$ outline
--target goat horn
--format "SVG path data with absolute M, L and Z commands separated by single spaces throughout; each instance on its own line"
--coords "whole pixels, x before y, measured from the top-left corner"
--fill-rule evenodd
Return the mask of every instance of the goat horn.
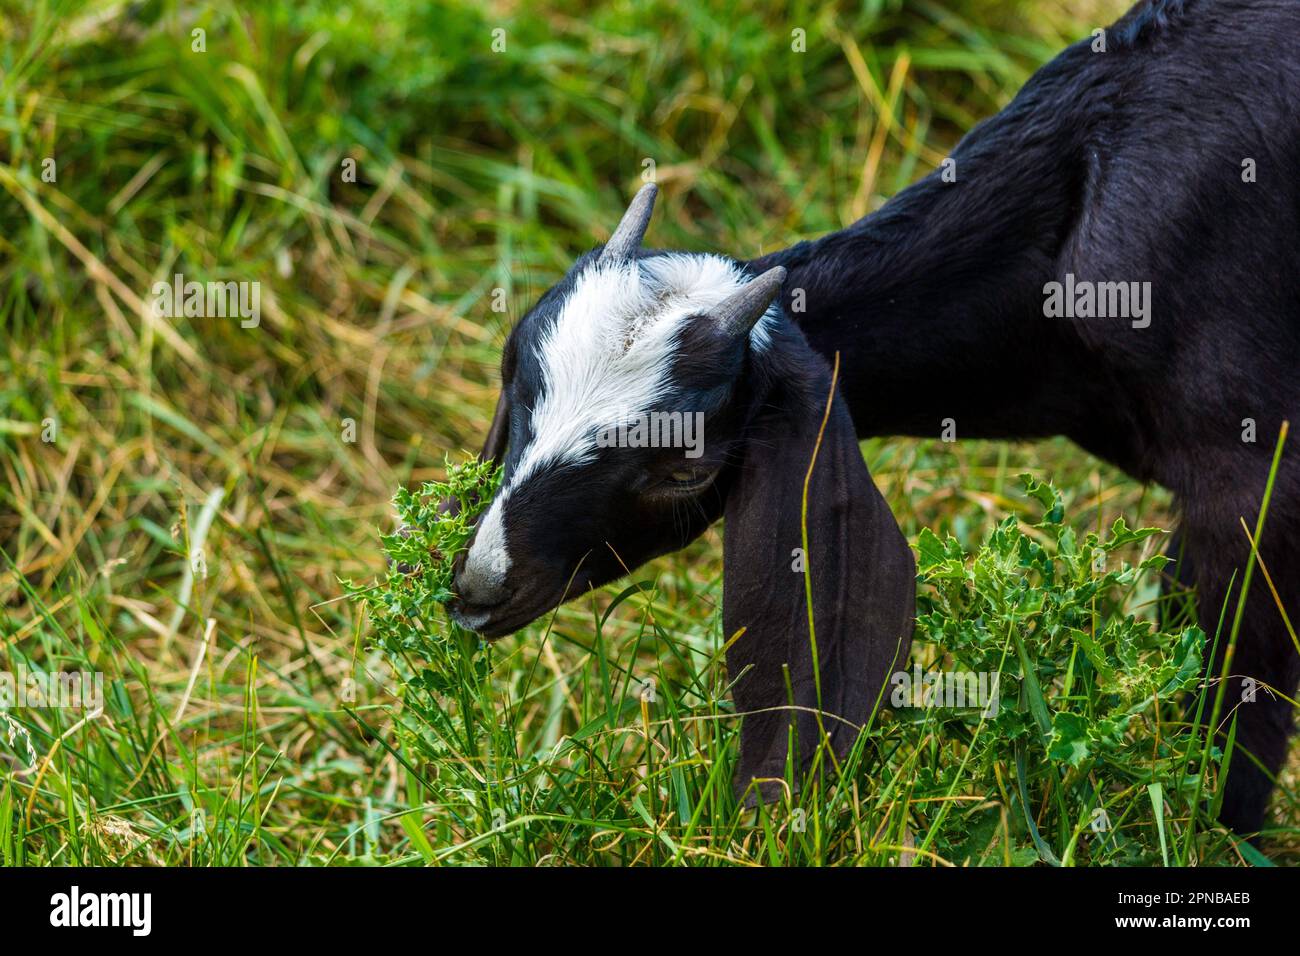
M 749 282 L 709 312 L 710 317 L 725 338 L 738 337 L 747 334 L 780 293 L 787 274 L 786 268 L 778 266 L 771 269 Z
M 602 251 L 600 258 L 601 262 L 620 262 L 632 259 L 640 247 L 651 217 L 657 193 L 657 186 L 651 182 L 642 187 L 634 197 L 616 229 Z

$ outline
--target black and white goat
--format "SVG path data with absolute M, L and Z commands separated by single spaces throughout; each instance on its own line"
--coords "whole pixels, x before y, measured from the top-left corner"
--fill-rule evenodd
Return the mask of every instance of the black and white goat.
M 816 709 L 844 719 L 824 722 L 837 749 L 848 745 L 907 651 L 914 599 L 912 555 L 869 477 L 855 442 L 868 435 L 934 435 L 951 418 L 962 437 L 1021 439 L 1063 434 L 1139 479 L 1172 489 L 1182 515 L 1173 555 L 1179 579 L 1195 589 L 1203 629 L 1226 645 L 1250 548 L 1241 520 L 1254 527 L 1281 424 L 1300 413 L 1300 174 L 1300 5 L 1290 0 L 1156 0 L 1139 4 L 1097 40 L 1074 44 L 1036 74 L 1008 107 L 963 138 L 946 165 L 843 231 L 750 261 L 639 249 L 656 193 L 643 187 L 608 244 L 582 257 L 518 324 L 504 349 L 502 397 L 483 453 L 504 459 L 506 482 L 479 525 L 456 576 L 459 619 L 491 638 L 509 633 L 565 600 L 685 544 L 725 514 L 724 628 L 746 631 L 727 653 L 737 710 L 746 713 L 737 785 L 782 773 L 788 740 L 784 666 L 789 666 L 804 758 L 817 742 Z M 1222 819 L 1243 833 L 1261 827 L 1274 774 L 1284 759 L 1300 659 L 1269 589 L 1255 585 L 1244 604 L 1226 697 L 1239 725 Z M 1259 553 L 1292 620 L 1300 609 L 1300 456 L 1284 452 Z M 706 442 L 695 460 L 676 449 L 599 447 L 598 432 L 616 417 L 656 410 L 704 412 Z M 1047 307 L 1048 290 L 1150 282 L 1143 316 Z M 800 546 L 800 502 L 831 385 L 827 360 L 839 352 L 842 371 L 808 490 L 811 583 L 817 648 L 809 640 L 803 576 L 792 572 L 791 553 Z
M 644 252 L 639 248 L 657 194 L 653 185 L 642 188 L 607 245 L 583 257 L 516 327 L 504 348 L 502 395 L 484 454 L 504 457 L 505 478 L 457 568 L 455 613 L 461 623 L 493 638 L 511 632 L 563 601 L 690 542 L 718 517 L 726 515 L 723 627 L 729 636 L 746 629 L 726 655 L 737 710 L 746 713 L 738 785 L 784 775 L 788 734 L 787 664 L 804 759 L 815 753 L 821 724 L 842 755 L 871 713 L 890 673 L 905 662 L 914 608 L 914 558 L 861 458 L 852 418 L 841 398 L 830 409 L 809 486 L 808 553 L 817 656 L 810 643 L 804 579 L 795 551 L 802 548 L 801 498 L 831 391 L 832 372 L 776 302 L 786 272 L 779 265 L 752 279 L 741 265 L 718 256 Z M 685 447 L 601 447 L 601 431 L 630 419 L 644 420 L 658 411 L 702 416 L 704 440 L 690 457 Z

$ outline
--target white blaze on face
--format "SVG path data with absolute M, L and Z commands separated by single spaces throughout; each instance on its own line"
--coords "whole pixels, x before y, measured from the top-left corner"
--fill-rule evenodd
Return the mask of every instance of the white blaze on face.
M 460 575 L 460 584 L 464 597 L 472 602 L 478 595 L 499 593 L 504 586 L 506 575 L 511 565 L 511 561 L 506 545 L 504 522 L 504 510 L 509 490 L 502 488 L 478 523 L 474 541 L 466 557 L 466 561 Z
M 599 430 L 646 411 L 667 393 L 677 338 L 689 320 L 711 309 L 744 286 L 748 279 L 732 262 L 714 255 L 667 254 L 620 265 L 593 265 L 580 276 L 540 342 L 538 359 L 543 375 L 542 391 L 531 415 L 533 439 L 525 449 L 511 483 L 518 486 L 546 466 L 583 463 L 593 457 Z M 757 347 L 767 344 L 766 315 L 751 334 Z
M 643 413 L 667 393 L 677 337 L 689 320 L 715 307 L 746 284 L 748 278 L 730 260 L 707 254 L 665 254 L 628 263 L 610 264 L 593 263 L 576 280 L 550 327 L 540 337 L 537 357 L 542 373 L 542 387 L 531 413 L 532 440 L 523 451 L 516 468 L 485 515 L 466 559 L 462 580 L 502 581 L 511 564 L 505 537 L 505 505 L 510 492 L 546 468 L 589 461 L 594 457 L 598 431 L 630 416 Z M 751 344 L 760 349 L 766 347 L 776 304 L 751 330 Z

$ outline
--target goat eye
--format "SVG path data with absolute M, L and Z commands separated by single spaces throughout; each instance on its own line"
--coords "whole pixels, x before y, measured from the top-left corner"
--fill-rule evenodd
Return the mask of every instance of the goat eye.
M 690 493 L 701 491 L 711 483 L 714 477 L 713 471 L 705 469 L 689 468 L 683 468 L 668 473 L 666 477 L 662 478 L 654 490 L 674 494 Z

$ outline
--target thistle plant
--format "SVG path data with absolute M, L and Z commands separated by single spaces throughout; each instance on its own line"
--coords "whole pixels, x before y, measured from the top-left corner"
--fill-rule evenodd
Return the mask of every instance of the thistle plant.
M 467 546 L 476 516 L 489 504 L 500 482 L 500 467 L 494 463 L 473 459 L 457 465 L 448 460 L 445 480 L 425 483 L 415 492 L 401 487 L 393 497 L 398 529 L 380 537 L 388 565 L 385 575 L 372 586 L 358 586 L 350 581 L 343 582 L 351 597 L 365 609 L 370 621 L 370 639 L 414 683 L 434 693 L 452 693 L 471 675 L 481 680 L 487 670 L 480 640 L 454 623 L 442 608 L 452 597 L 453 559 Z M 455 507 L 443 506 L 454 500 Z
M 904 737 L 924 752 L 925 731 L 968 742 L 960 758 L 919 767 L 923 786 L 956 793 L 977 781 L 976 791 L 1006 793 L 1020 813 L 1006 824 L 1029 837 L 1024 853 L 1054 864 L 1087 856 L 1096 862 L 1151 863 L 1169 859 L 1175 818 L 1181 833 L 1215 825 L 1206 771 L 1218 754 L 1182 715 L 1185 703 L 1174 698 L 1199 686 L 1205 634 L 1195 626 L 1166 630 L 1132 604 L 1170 560 L 1162 554 L 1149 554 L 1130 564 L 1122 558 L 1162 532 L 1156 528 L 1130 528 L 1121 516 L 1106 533 L 1079 534 L 1065 520 L 1062 499 L 1054 487 L 1022 474 L 1023 490 L 1043 513 L 1036 524 L 1006 517 L 974 554 L 966 554 L 956 542 L 923 530 L 918 538 L 920 591 L 916 635 L 939 651 L 938 669 L 998 673 L 1001 704 L 995 712 L 929 712 Z M 945 823 L 943 809 L 937 816 L 927 815 L 937 849 L 957 859 L 979 851 L 967 837 L 972 820 L 955 830 Z

